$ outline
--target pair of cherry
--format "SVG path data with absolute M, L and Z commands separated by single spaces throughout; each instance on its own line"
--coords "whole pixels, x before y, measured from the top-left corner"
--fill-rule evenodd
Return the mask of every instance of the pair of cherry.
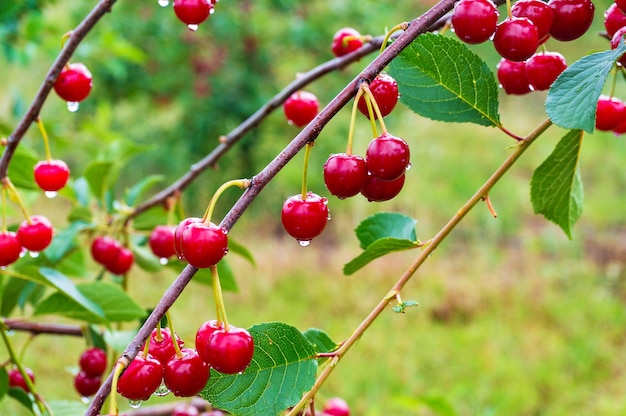
M 48 247 L 52 240 L 53 236 L 53 228 L 51 223 L 45 216 L 39 215 L 34 215 L 23 221 L 19 226 L 16 232 L 8 231 L 0 232 L 0 267 L 5 267 L 13 263 L 18 260 L 24 250 L 28 250 L 36 253 L 41 251 Z
M 105 267 L 106 270 L 117 275 L 122 275 L 128 272 L 134 263 L 134 254 L 129 248 L 124 246 L 117 240 L 108 236 L 100 236 L 93 239 L 90 250 L 92 257 L 95 261 Z
M 77 392 L 83 397 L 89 397 L 96 393 L 100 387 L 102 375 L 103 375 L 107 368 L 107 360 L 105 351 L 96 347 L 91 347 L 84 351 L 79 358 L 79 366 L 80 370 L 74 377 L 74 386 Z
M 8 386 L 14 388 L 19 388 L 27 392 L 30 391 L 24 377 L 17 367 L 13 367 L 8 372 Z M 35 376 L 33 370 L 27 367 L 23 369 L 33 385 L 35 382 Z

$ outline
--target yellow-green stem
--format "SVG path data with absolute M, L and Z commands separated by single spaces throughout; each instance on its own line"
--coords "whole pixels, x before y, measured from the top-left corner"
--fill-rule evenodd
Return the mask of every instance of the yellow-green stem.
M 372 127 L 373 137 L 377 137 L 378 136 L 373 107 L 372 103 L 371 94 L 367 94 L 367 91 L 369 91 L 369 85 L 362 83 L 359 89 L 363 91 L 363 97 L 365 101 L 368 111 L 368 118 Z
M 236 186 L 242 189 L 246 189 L 250 184 L 250 180 L 246 179 L 239 179 L 226 182 L 219 187 L 211 199 L 208 206 L 202 219 L 205 224 L 207 224 L 211 222 L 212 215 L 214 211 L 217 201 L 223 192 L 228 188 L 232 186 Z
M 225 331 L 229 332 L 229 325 L 227 317 L 219 275 L 216 265 L 210 267 L 211 272 L 212 276 L 212 285 L 215 303 L 216 305 L 216 315 L 218 322 L 222 323 L 224 327 Z
M 614 65 L 613 68 L 612 73 L 613 73 L 610 91 L 610 97 L 613 97 L 615 93 L 615 89 L 617 80 L 617 73 L 618 73 L 617 69 L 617 65 Z
M 126 366 L 121 359 L 117 361 L 117 362 L 115 367 L 111 386 L 110 405 L 109 412 L 109 416 L 118 416 L 117 397 L 117 386 L 119 378 L 122 372 L 126 367 Z
M 48 162 L 52 160 L 52 158 L 49 143 L 49 139 L 45 128 L 41 119 L 41 118 L 37 117 L 36 122 L 43 138 L 45 151 L 46 159 Z
M 346 151 L 346 155 L 352 155 L 354 135 L 354 133 L 358 108 L 358 103 L 363 95 L 363 91 L 360 87 L 355 97 L 353 104 L 349 129 L 348 137 L 348 141 Z
M 507 15 L 510 20 L 513 17 L 512 12 L 512 4 L 511 0 L 506 0 Z
M 308 142 L 305 147 L 304 160 L 303 164 L 302 179 L 302 185 L 301 190 L 302 200 L 306 200 L 307 196 L 307 187 L 308 167 L 310 154 L 313 144 L 310 142 Z
M 382 114 L 378 105 L 375 98 L 371 92 L 369 85 L 365 85 L 364 87 L 364 91 L 365 93 L 370 99 L 371 104 L 377 116 L 378 121 L 381 127 L 383 134 L 387 134 L 387 130 Z M 370 113 L 370 116 L 373 120 L 373 118 Z M 375 138 L 377 136 L 376 132 L 375 134 Z M 369 112 L 369 107 L 368 110 Z
M 30 225 L 32 222 L 31 218 L 23 201 L 17 189 L 12 183 L 8 177 L 4 181 L 4 188 L 9 192 L 12 199 L 16 201 L 24 217 Z
M 406 30 L 408 27 L 408 22 L 404 22 L 395 26 L 387 32 L 387 33 L 381 45 L 380 49 L 380 53 L 382 53 L 386 47 L 390 38 L 392 34 L 400 30 Z
M 1 206 L 2 214 L 2 220 L 1 229 L 4 234 L 8 231 L 7 225 L 6 214 L 6 189 L 4 185 L 4 181 L 0 189 L 1 194 L 2 198 L 2 208 Z M 8 182 L 8 177 L 4 179 Z
M 171 319 L 171 314 L 170 316 L 169 311 L 167 311 L 165 315 L 167 320 L 169 331 L 170 329 L 170 334 L 172 341 L 174 345 L 176 357 L 180 358 L 182 355 L 178 342 L 176 341 L 174 328 L 173 323 Z

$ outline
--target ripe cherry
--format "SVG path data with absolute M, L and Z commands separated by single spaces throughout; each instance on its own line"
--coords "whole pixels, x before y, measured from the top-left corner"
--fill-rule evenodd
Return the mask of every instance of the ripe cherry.
M 337 57 L 343 56 L 362 47 L 363 43 L 361 34 L 357 30 L 347 27 L 338 30 L 334 35 L 332 40 L 331 49 L 334 55 Z
M 36 164 L 34 168 L 34 179 L 38 186 L 43 190 L 49 192 L 56 192 L 65 186 L 69 178 L 70 171 L 66 163 L 61 160 L 51 160 L 47 161 L 41 161 Z
M 194 220 L 188 222 L 182 221 L 175 232 L 175 244 L 180 244 L 177 248 L 177 254 L 184 259 L 191 265 L 197 268 L 207 268 L 215 265 L 228 253 L 228 240 L 227 233 L 220 227 L 212 223 L 206 224 L 200 220 L 199 222 Z
M 342 153 L 331 155 L 327 160 L 323 168 L 324 181 L 327 188 L 333 195 L 341 199 L 350 197 L 359 193 L 363 187 L 367 178 L 368 171 L 365 159 L 356 155 L 349 155 Z
M 132 266 L 134 262 L 134 254 L 129 248 L 121 246 L 116 257 L 113 261 L 108 263 L 104 265 L 107 270 L 111 273 L 118 275 L 123 275 L 129 271 Z
M 189 403 L 181 403 L 175 407 L 171 415 L 172 416 L 199 416 L 200 414 L 199 410 L 196 407 Z M 204 412 L 202 415 L 205 416 Z
M 195 341 L 196 350 L 203 361 L 208 362 L 208 348 L 209 340 L 215 331 L 224 329 L 224 325 L 216 320 L 210 320 L 205 322 L 201 325 L 197 331 Z
M 516 17 L 525 17 L 535 24 L 538 34 L 539 44 L 545 42 L 549 37 L 549 32 L 554 19 L 553 11 L 547 3 L 541 0 L 518 0 L 511 8 L 511 14 Z
M 497 66 L 497 77 L 501 87 L 502 87 L 507 94 L 522 95 L 530 92 L 531 88 L 525 72 L 526 62 L 516 62 L 503 58 L 502 57 Z
M 452 27 L 459 39 L 468 44 L 476 44 L 484 42 L 490 38 L 495 32 L 498 21 L 499 13 L 494 3 L 490 0 L 460 0 L 455 5 L 451 19 Z
M 101 376 L 92 376 L 88 375 L 85 371 L 81 371 L 75 375 L 74 380 L 74 387 L 77 392 L 83 397 L 89 397 L 93 395 L 97 392 L 101 385 Z
M 568 67 L 565 58 L 559 52 L 543 52 L 534 55 L 526 61 L 525 72 L 528 81 L 534 90 L 547 90 L 561 73 Z
M 619 98 L 602 95 L 599 97 L 596 110 L 596 118 L 595 125 L 596 129 L 603 131 L 610 131 L 617 127 L 626 117 L 626 104 Z
M 189 348 L 182 348 L 180 356 L 174 355 L 164 366 L 164 372 L 163 376 L 164 382 L 168 389 L 177 397 L 189 397 L 197 395 L 205 386 L 209 378 L 210 372 L 208 364 L 201 359 L 195 349 Z
M 588 30 L 592 23 L 595 11 L 595 7 L 591 0 L 549 0 L 548 5 L 553 9 L 554 18 L 550 33 L 553 38 L 560 41 L 570 41 L 579 38 Z
M 380 110 L 382 117 L 388 116 L 395 107 L 399 98 L 398 86 L 396 80 L 386 73 L 381 73 L 374 78 L 369 86 L 371 92 Z M 369 113 L 366 101 L 362 96 L 358 103 L 358 108 L 360 112 L 369 118 Z M 377 114 L 374 111 L 374 119 L 378 118 Z
M 179 20 L 188 25 L 197 25 L 205 21 L 209 17 L 212 12 L 214 5 L 210 0 L 174 0 L 173 8 L 175 13 Z
M 175 251 L 177 255 L 180 260 L 185 260 L 184 254 L 182 250 L 182 238 L 183 232 L 187 227 L 193 223 L 201 223 L 203 218 L 193 217 L 189 217 L 184 219 L 175 227 L 174 234 L 174 245 Z
M 39 252 L 48 247 L 53 237 L 53 230 L 52 225 L 46 217 L 39 215 L 34 215 L 30 217 L 30 223 L 27 219 L 23 221 L 18 228 L 17 232 L 17 236 L 22 246 L 26 249 L 35 252 Z
M 379 179 L 390 181 L 396 179 L 404 174 L 409 165 L 410 153 L 408 144 L 402 139 L 387 133 L 384 133 L 371 141 L 368 146 L 365 158 L 368 170 L 371 174 Z
M 284 113 L 289 123 L 298 127 L 302 127 L 308 124 L 317 115 L 319 108 L 319 103 L 317 97 L 312 93 L 305 91 L 298 91 L 294 93 L 284 102 L 283 107 Z
M 538 30 L 534 23 L 527 18 L 523 17 L 513 17 L 506 19 L 497 26 L 493 41 L 494 46 L 497 52 L 503 57 L 510 60 L 519 62 L 527 59 L 535 53 L 539 44 Z
M 106 371 L 107 365 L 107 361 L 106 352 L 99 348 L 95 347 L 91 347 L 84 351 L 79 358 L 79 365 L 82 371 L 84 371 L 87 376 L 92 377 L 100 376 Z
M 380 202 L 392 199 L 399 194 L 402 189 L 405 182 L 405 175 L 401 175 L 399 178 L 390 181 L 382 180 L 370 174 L 367 179 L 365 185 L 361 191 L 361 193 L 369 202 Z
M 605 11 L 604 18 L 604 26 L 606 30 L 608 38 L 612 38 L 616 31 L 625 26 L 626 26 L 626 15 L 618 7 L 616 3 L 614 3 Z
M 159 333 L 155 327 L 151 333 L 149 344 L 149 354 L 151 355 L 163 364 L 165 364 L 175 355 L 176 351 L 169 328 L 161 328 Z M 176 341 L 181 349 L 184 345 L 184 342 L 175 334 Z
M 83 63 L 72 63 L 65 67 L 61 72 L 54 85 L 54 89 L 59 96 L 64 100 L 70 102 L 79 102 L 84 100 L 89 94 L 92 88 L 92 75 Z
M 337 397 L 332 398 L 328 399 L 324 406 L 323 411 L 326 415 L 331 416 L 350 416 L 350 409 L 347 403 L 344 399 Z
M 116 260 L 122 245 L 114 238 L 107 236 L 100 236 L 95 238 L 92 242 L 90 249 L 92 257 L 95 261 L 102 265 L 110 264 Z
M 626 26 L 624 26 L 616 31 L 610 41 L 610 45 L 612 49 L 616 49 L 626 34 Z M 623 66 L 626 66 L 626 55 L 623 55 L 617 62 Z
M 174 235 L 175 227 L 166 225 L 157 225 L 152 231 L 149 238 L 148 243 L 154 255 L 162 259 L 166 259 L 175 255 L 176 253 L 174 245 Z
M 161 384 L 163 377 L 163 367 L 161 363 L 149 354 L 145 355 L 141 351 L 124 371 L 118 380 L 117 391 L 124 397 L 132 401 L 147 400 L 156 390 Z
M 224 329 L 216 330 L 211 336 L 206 350 L 204 354 L 210 367 L 224 374 L 235 374 L 243 372 L 250 365 L 254 352 L 254 345 L 252 336 L 246 329 L 235 327 L 231 325 L 228 330 Z
M 302 245 L 306 245 L 314 238 L 321 234 L 325 227 L 329 217 L 328 202 L 327 198 L 322 197 L 312 192 L 308 192 L 305 199 L 301 193 L 290 197 L 283 204 L 281 216 L 282 223 L 288 234 L 296 239 Z
M 626 13 L 626 0 L 615 0 L 615 3 L 620 10 L 624 13 Z
M 6 231 L 4 232 L 0 232 L 0 267 L 5 267 L 13 263 L 18 260 L 20 256 L 23 249 L 15 232 Z
M 9 377 L 8 383 L 9 387 L 20 388 L 25 391 L 29 391 L 28 387 L 24 378 L 20 371 L 16 368 L 11 368 L 8 372 L 8 379 Z M 35 383 L 35 378 L 34 373 L 32 369 L 26 367 L 24 369 L 27 375 L 30 379 L 33 384 Z

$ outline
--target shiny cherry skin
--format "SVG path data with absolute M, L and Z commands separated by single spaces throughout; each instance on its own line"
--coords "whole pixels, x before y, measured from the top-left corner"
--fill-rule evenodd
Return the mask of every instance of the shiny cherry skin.
M 92 377 L 100 376 L 106 371 L 107 367 L 107 360 L 106 353 L 102 348 L 92 347 L 87 349 L 80 355 L 79 360 L 79 365 L 81 370 L 85 372 L 87 376 Z
M 459 39 L 468 44 L 478 44 L 487 41 L 495 32 L 499 17 L 499 13 L 494 3 L 490 0 L 460 0 L 455 5 L 451 19 L 452 28 Z
M 297 91 L 287 98 L 283 105 L 284 114 L 290 124 L 292 124 L 298 127 L 303 127 L 313 120 L 319 110 L 319 102 L 317 98 L 313 93 L 306 91 Z
M 18 237 L 16 233 L 11 231 L 6 231 L 4 232 L 0 232 L 0 267 L 5 267 L 17 261 L 22 253 L 23 248 L 19 241 Z
M 30 217 L 30 221 L 26 220 L 23 221 L 18 228 L 17 232 L 17 236 L 22 246 L 26 249 L 35 252 L 39 252 L 48 247 L 53 237 L 53 230 L 51 222 L 44 216 L 40 215 L 34 215 Z
M 190 403 L 181 403 L 175 407 L 171 415 L 172 416 L 199 416 L 200 414 L 199 410 L 194 406 Z M 204 416 L 204 413 L 201 414 Z
M 174 0 L 173 9 L 178 19 L 187 25 L 196 25 L 205 21 L 210 15 L 215 5 L 210 0 Z
M 13 368 L 8 371 L 9 383 L 8 382 L 9 387 L 20 388 L 25 391 L 29 391 L 26 383 L 20 371 L 16 368 Z M 35 383 L 35 376 L 33 370 L 27 367 L 23 368 L 33 384 Z
M 615 0 L 615 3 L 620 10 L 624 13 L 626 13 L 626 0 Z
M 555 52 L 543 52 L 534 55 L 526 61 L 525 73 L 529 83 L 535 91 L 542 90 L 548 90 L 552 84 L 567 67 L 566 61 L 562 54 Z
M 549 0 L 548 5 L 553 9 L 554 20 L 549 34 L 555 39 L 561 41 L 570 41 L 578 38 L 584 34 L 588 30 L 592 23 L 595 11 L 595 6 L 591 0 Z
M 390 181 L 382 180 L 370 174 L 363 189 L 362 188 L 361 193 L 369 202 L 380 202 L 390 200 L 399 194 L 403 187 L 405 182 L 405 175 L 401 175 L 399 178 Z
M 323 411 L 326 415 L 331 416 L 350 416 L 350 409 L 347 403 L 344 399 L 338 397 L 334 397 L 327 400 L 324 406 Z
M 216 330 L 210 337 L 206 352 L 207 356 L 207 362 L 210 367 L 223 374 L 235 374 L 243 372 L 250 364 L 254 353 L 254 344 L 252 336 L 246 329 L 235 327 L 231 325 L 227 331 L 226 329 Z
M 81 397 L 89 397 L 93 395 L 97 392 L 101 385 L 101 376 L 92 376 L 88 375 L 85 371 L 81 371 L 75 375 L 73 381 L 75 390 L 79 393 Z
M 68 165 L 62 160 L 47 160 L 45 161 L 41 161 L 36 164 L 34 168 L 34 178 L 36 183 L 42 190 L 50 192 L 55 192 L 63 188 L 66 184 L 69 178 L 70 172 Z
M 290 236 L 303 243 L 308 242 L 322 233 L 328 221 L 329 213 L 327 198 L 318 195 L 309 191 L 303 200 L 302 194 L 298 194 L 290 197 L 284 202 L 281 214 L 281 220 L 284 228 Z
M 619 98 L 602 95 L 599 97 L 596 110 L 596 118 L 595 125 L 596 129 L 603 131 L 610 131 L 617 127 L 626 117 L 626 104 Z
M 201 223 L 204 221 L 200 218 L 196 217 L 189 217 L 180 221 L 180 222 L 176 227 L 174 231 L 174 245 L 175 251 L 177 255 L 180 260 L 185 260 L 184 254 L 182 248 L 182 240 L 183 232 L 187 227 L 193 223 Z
M 84 100 L 89 95 L 92 88 L 92 75 L 83 63 L 72 63 L 63 69 L 54 85 L 55 92 L 64 100 L 70 102 L 79 102 Z
M 176 231 L 180 237 L 180 247 L 179 258 L 182 251 L 182 257 L 191 265 L 197 268 L 207 268 L 215 265 L 228 253 L 228 238 L 226 232 L 220 227 L 212 223 L 206 225 L 203 221 L 197 222 L 193 221 L 184 225 L 180 231 Z
M 512 15 L 516 17 L 526 17 L 536 26 L 538 34 L 539 44 L 544 43 L 549 38 L 550 34 L 549 34 L 554 18 L 552 9 L 543 0 L 518 0 L 512 5 L 511 10 Z
M 176 351 L 169 328 L 161 328 L 159 332 L 155 327 L 151 333 L 149 345 L 149 354 L 151 355 L 163 364 L 165 364 L 175 355 Z M 175 337 L 180 349 L 184 347 L 184 342 L 176 334 Z
M 174 355 L 164 366 L 164 373 L 163 377 L 165 385 L 176 397 L 189 397 L 197 395 L 205 387 L 210 375 L 210 369 L 207 363 L 202 360 L 195 349 L 189 348 L 182 348 L 179 355 Z
M 328 158 L 323 167 L 323 174 L 325 185 L 331 194 L 341 199 L 347 198 L 358 194 L 364 186 L 368 172 L 366 163 L 363 157 L 356 155 L 349 155 L 342 153 L 332 155 Z
M 90 249 L 92 257 L 96 262 L 102 265 L 110 264 L 116 260 L 122 245 L 114 238 L 107 236 L 100 236 L 95 238 L 92 242 Z
M 120 395 L 130 400 L 148 400 L 151 396 L 161 384 L 163 377 L 163 367 L 161 363 L 149 354 L 145 355 L 141 351 L 123 372 L 118 381 L 117 390 Z
M 370 84 L 369 87 L 383 117 L 385 117 L 392 112 L 398 102 L 399 96 L 398 86 L 396 81 L 390 74 L 382 73 L 375 77 Z M 358 108 L 360 112 L 369 118 L 369 113 L 366 101 L 364 97 L 361 97 L 358 103 Z M 378 119 L 378 115 L 374 111 L 374 119 Z
M 148 243 L 151 250 L 156 257 L 166 259 L 171 257 L 176 254 L 174 243 L 174 232 L 176 227 L 165 225 L 157 225 L 152 231 L 149 238 Z
M 539 44 L 539 40 L 537 28 L 532 21 L 524 17 L 513 17 L 506 19 L 498 25 L 493 39 L 493 43 L 496 50 L 501 56 L 512 61 L 521 62 L 531 57 L 535 52 Z
M 331 46 L 331 50 L 336 57 L 340 57 L 359 49 L 363 44 L 362 35 L 354 28 L 345 27 L 338 30 L 333 36 Z
M 626 26 L 626 15 L 618 7 L 616 3 L 614 3 L 604 12 L 604 26 L 606 30 L 608 38 L 612 38 L 616 31 L 625 26 Z
M 210 320 L 205 322 L 201 325 L 197 331 L 195 339 L 195 343 L 196 349 L 199 355 L 203 361 L 208 362 L 208 350 L 209 340 L 213 333 L 218 330 L 222 330 L 224 328 L 223 324 L 216 320 Z
M 374 176 L 382 180 L 392 181 L 403 175 L 408 167 L 410 159 L 410 152 L 408 144 L 402 139 L 387 133 L 384 133 L 371 141 L 368 146 L 365 159 L 368 171 Z
M 113 261 L 104 265 L 107 270 L 111 273 L 118 275 L 123 275 L 127 273 L 131 268 L 134 263 L 134 254 L 129 248 L 121 246 L 116 257 Z
M 501 87 L 504 89 L 505 93 L 513 95 L 522 95 L 531 92 L 531 88 L 525 72 L 526 62 L 516 62 L 503 58 L 502 57 L 497 66 L 497 77 Z

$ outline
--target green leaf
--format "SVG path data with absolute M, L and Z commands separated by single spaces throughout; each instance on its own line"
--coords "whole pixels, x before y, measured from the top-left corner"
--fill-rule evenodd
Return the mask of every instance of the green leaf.
M 125 331 L 104 331 L 104 338 L 106 342 L 106 345 L 110 347 L 114 351 L 120 353 L 124 351 L 126 347 L 130 344 L 136 335 L 138 330 L 127 330 Z
M 224 375 L 213 371 L 207 385 L 201 395 L 213 405 L 236 416 L 277 416 L 289 407 L 295 405 L 306 391 L 312 387 L 315 381 L 317 366 L 314 347 L 298 329 L 283 323 L 275 322 L 256 325 L 248 329 L 254 339 L 255 351 L 251 364 L 242 374 L 232 375 Z
M 85 229 L 89 228 L 90 224 L 82 222 L 74 222 L 69 224 L 67 228 L 55 233 L 53 240 L 45 251 L 45 255 L 50 262 L 54 264 L 58 262 L 71 250 L 76 247 L 76 238 L 79 233 Z
M 82 416 L 86 413 L 87 405 L 79 401 L 72 401 L 55 400 L 47 402 L 52 410 L 54 415 L 73 416 Z
M 531 200 L 535 214 L 542 214 L 549 220 L 560 226 L 571 240 L 572 227 L 581 215 L 583 204 L 583 190 L 578 163 L 583 135 L 582 130 L 570 130 L 559 142 L 553 151 L 548 157 L 535 171 L 531 180 Z
M 403 214 L 387 212 L 382 212 L 371 215 L 362 221 L 355 230 L 358 240 L 359 238 L 361 248 L 365 249 L 374 242 L 382 238 L 392 237 L 398 239 L 404 239 L 413 241 L 417 240 L 415 228 L 418 221 Z
M 595 127 L 595 115 L 598 99 L 614 64 L 626 51 L 626 44 L 622 41 L 617 49 L 590 54 L 573 63 L 558 77 L 549 90 L 545 104 L 547 114 L 553 123 L 567 129 L 581 129 L 591 133 Z
M 233 253 L 237 254 L 241 256 L 248 261 L 251 265 L 256 266 L 256 262 L 252 253 L 248 248 L 230 238 L 229 237 L 228 245 L 229 253 Z
M 34 180 L 33 172 L 35 164 L 39 161 L 34 153 L 28 150 L 23 146 L 18 146 L 10 164 L 8 170 L 8 175 L 11 181 L 16 187 L 24 189 L 39 189 Z
M 5 367 L 0 367 L 0 401 L 3 401 L 2 400 L 7 393 L 9 386 L 8 372 L 7 371 Z
M 489 67 L 479 56 L 458 40 L 446 36 L 424 33 L 391 62 L 388 72 L 397 80 L 400 94 L 400 100 L 416 113 L 434 120 L 453 122 L 468 122 L 488 126 L 500 126 L 498 107 L 498 86 L 492 71 Z
M 30 413 L 35 414 L 34 409 L 34 396 L 33 398 L 28 394 L 21 388 L 16 387 L 12 387 L 8 389 L 8 396 L 9 396 L 16 400 L 26 408 Z
M 313 346 L 316 353 L 327 353 L 333 351 L 340 345 L 332 339 L 326 332 L 320 329 L 314 328 L 310 328 L 303 332 L 303 334 L 309 341 Z
M 414 412 L 425 408 L 429 410 L 429 414 L 436 416 L 457 416 L 457 412 L 447 399 L 440 395 L 424 395 L 416 398 L 412 397 L 402 397 L 395 400 L 402 408 Z
M 418 246 L 418 242 L 409 240 L 390 238 L 382 238 L 369 245 L 365 251 L 345 265 L 342 272 L 346 275 L 351 275 L 375 259 L 395 251 L 400 251 L 415 248 Z
M 92 162 L 85 168 L 84 177 L 88 184 L 92 194 L 99 200 L 105 196 L 105 191 L 108 190 L 110 177 L 113 173 L 114 163 L 110 161 L 97 160 Z
M 134 219 L 133 226 L 136 230 L 151 231 L 155 226 L 160 225 L 166 224 L 168 220 L 168 213 L 162 206 L 158 205 L 153 207 L 142 213 Z
M 142 195 L 153 186 L 163 181 L 165 176 L 161 175 L 150 175 L 139 182 L 127 190 L 125 198 L 126 204 L 129 206 L 133 206 Z
M 135 263 L 143 270 L 150 272 L 157 272 L 162 270 L 163 266 L 160 261 L 152 252 L 149 248 L 145 246 L 141 246 L 134 244 L 130 247 L 134 255 Z

